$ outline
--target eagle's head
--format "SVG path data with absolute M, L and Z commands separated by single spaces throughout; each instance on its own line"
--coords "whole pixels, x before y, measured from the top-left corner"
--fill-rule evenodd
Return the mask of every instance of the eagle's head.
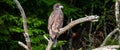
M 63 7 L 60 3 L 56 3 L 53 7 L 54 10 L 63 8 Z

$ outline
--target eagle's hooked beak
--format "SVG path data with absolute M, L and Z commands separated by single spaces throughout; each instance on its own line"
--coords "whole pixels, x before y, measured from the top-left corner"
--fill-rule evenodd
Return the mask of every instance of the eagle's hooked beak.
M 59 8 L 63 8 L 63 6 L 59 6 Z

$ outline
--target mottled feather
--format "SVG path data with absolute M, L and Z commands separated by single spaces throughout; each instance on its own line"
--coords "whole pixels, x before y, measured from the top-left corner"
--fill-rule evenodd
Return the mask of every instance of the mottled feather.
M 48 20 L 48 27 L 49 33 L 51 38 L 54 43 L 55 45 L 57 40 L 56 36 L 57 36 L 59 31 L 63 24 L 63 14 L 61 8 L 58 6 L 62 6 L 58 3 L 56 4 L 55 4 L 53 8 L 54 8 L 54 9 L 51 14 Z

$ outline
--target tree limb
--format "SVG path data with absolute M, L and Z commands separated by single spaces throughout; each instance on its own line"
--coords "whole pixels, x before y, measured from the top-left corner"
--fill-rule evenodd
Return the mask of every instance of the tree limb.
M 19 41 L 18 40 L 18 44 L 23 47 L 27 50 L 28 50 L 28 48 L 23 42 Z
M 67 25 L 65 27 L 61 28 L 59 33 L 58 36 L 58 37 L 66 31 L 73 27 L 74 26 L 80 23 L 88 21 L 97 21 L 99 17 L 100 16 L 94 15 L 90 15 L 92 16 L 89 16 L 75 20 L 71 22 Z
M 80 23 L 88 21 L 94 21 L 92 20 L 97 21 L 99 17 L 100 16 L 94 15 L 90 15 L 92 16 L 89 16 L 82 18 L 72 21 L 67 25 L 65 27 L 61 28 L 59 34 L 56 36 L 58 37 L 66 31 L 73 27 L 74 26 Z M 51 39 L 50 41 L 49 39 L 48 44 L 46 48 L 46 50 L 51 50 L 51 47 L 53 43 Z
M 49 40 L 44 34 L 43 36 L 48 42 Z
M 101 45 L 102 46 L 104 46 L 108 38 L 110 38 L 113 34 L 119 30 L 117 27 L 116 29 L 115 29 L 111 32 L 109 34 L 105 39 Z
M 119 8 L 120 0 L 116 0 L 115 7 L 115 14 L 116 20 L 117 28 L 119 28 L 118 32 L 119 34 L 118 38 L 119 40 L 118 41 L 120 46 L 120 19 L 119 14 L 120 16 L 119 12 Z
M 46 48 L 46 50 L 51 50 L 52 44 L 53 46 L 53 41 L 50 39 L 48 42 L 48 44 Z
M 18 0 L 14 0 L 14 1 L 16 4 L 20 12 L 23 19 L 23 23 L 24 31 L 25 31 L 24 35 L 27 45 L 28 49 L 26 50 L 31 50 L 31 46 L 30 39 L 28 33 L 27 25 L 25 12 L 24 11 Z M 24 46 L 24 48 L 25 48 L 25 47 Z

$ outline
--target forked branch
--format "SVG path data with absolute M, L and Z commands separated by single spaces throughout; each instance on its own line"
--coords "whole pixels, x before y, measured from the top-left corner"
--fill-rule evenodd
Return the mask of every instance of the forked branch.
M 59 34 L 56 36 L 58 37 L 65 32 L 74 26 L 80 23 L 88 21 L 98 21 L 99 16 L 95 15 L 90 15 L 92 16 L 87 16 L 83 18 L 82 18 L 72 21 L 67 25 L 65 27 L 61 28 Z M 51 50 L 51 47 L 53 43 L 51 40 L 48 40 L 48 44 L 46 48 L 46 50 Z M 47 37 L 46 39 L 48 39 Z

